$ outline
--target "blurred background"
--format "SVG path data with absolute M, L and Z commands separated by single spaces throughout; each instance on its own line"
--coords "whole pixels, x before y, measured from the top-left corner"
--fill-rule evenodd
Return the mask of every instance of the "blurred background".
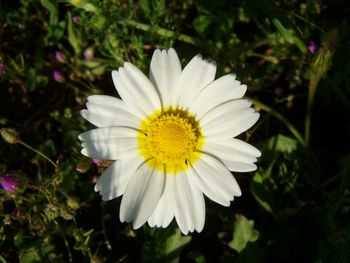
M 1 0 L 0 5 L 0 127 L 4 139 L 0 141 L 0 262 L 241 262 L 350 262 L 350 57 L 350 2 L 341 0 L 278 1 L 232 0 L 213 1 L 205 0 L 166 1 L 162 0 L 74 0 L 68 1 L 40 0 Z M 136 231 L 127 224 L 118 222 L 120 198 L 105 202 L 92 189 L 101 172 L 111 163 L 88 159 L 80 154 L 81 147 L 76 135 L 93 127 L 79 115 L 88 95 L 105 94 L 118 96 L 112 82 L 111 71 L 122 65 L 123 61 L 130 61 L 148 74 L 150 59 L 155 48 L 175 47 L 184 66 L 197 53 L 218 63 L 217 77 L 229 73 L 236 73 L 239 80 L 248 85 L 247 95 L 261 115 L 259 122 L 240 138 L 254 145 L 262 151 L 256 173 L 235 174 L 244 194 L 235 200 L 229 208 L 220 206 L 207 199 L 206 223 L 203 232 L 182 236 L 174 221 L 167 229 L 153 229 L 147 225 Z

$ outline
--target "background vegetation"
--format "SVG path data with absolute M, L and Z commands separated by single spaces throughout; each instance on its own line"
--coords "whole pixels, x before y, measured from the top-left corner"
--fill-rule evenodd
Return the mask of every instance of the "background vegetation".
M 350 4 L 344 0 L 238 1 L 188 0 L 184 1 L 80 0 L 63 1 L 45 0 L 32 0 L 0 1 L 0 128 L 16 128 L 21 139 L 11 130 L 2 129 L 2 133 L 10 143 L 0 140 L 0 165 L 1 178 L 0 205 L 0 262 L 292 262 L 350 262 L 350 256 L 350 52 Z M 184 66 L 197 52 L 218 62 L 218 76 L 234 71 L 240 80 L 249 86 L 247 94 L 261 113 L 260 121 L 241 138 L 257 146 L 263 153 L 255 173 L 235 175 L 243 191 L 243 196 L 236 199 L 229 208 L 221 207 L 207 199 L 207 215 L 205 228 L 202 232 L 183 237 L 174 223 L 167 229 L 152 229 L 147 226 L 135 231 L 128 224 L 120 223 L 118 218 L 120 198 L 107 202 L 102 202 L 99 195 L 93 191 L 94 184 L 109 162 L 93 163 L 81 155 L 77 135 L 93 127 L 78 115 L 88 96 L 94 94 L 116 95 L 109 72 L 129 60 L 147 73 L 153 49 L 176 47 Z M 10 175 L 15 181 L 13 191 L 5 186 Z M 36 152 L 42 152 L 52 163 Z

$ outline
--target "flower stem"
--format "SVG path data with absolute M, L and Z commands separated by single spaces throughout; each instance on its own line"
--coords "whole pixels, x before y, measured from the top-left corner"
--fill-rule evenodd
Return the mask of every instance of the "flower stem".
M 320 78 L 316 77 L 311 77 L 313 78 L 310 78 L 308 90 L 308 97 L 306 114 L 305 121 L 305 132 L 304 137 L 306 145 L 308 145 L 310 140 L 311 120 L 312 111 L 314 100 L 315 95 Z
M 51 163 L 54 167 L 56 170 L 58 167 L 51 159 L 41 152 L 34 148 L 22 141 L 18 141 L 18 143 L 33 151 L 41 156 Z
M 282 115 L 273 109 L 259 101 L 249 98 L 253 103 L 256 107 L 260 108 L 265 111 L 272 115 L 285 124 L 289 131 L 291 132 L 301 145 L 306 146 L 306 144 L 303 138 L 303 137 L 295 127 Z
M 72 255 L 69 244 L 65 235 L 59 223 L 55 220 L 53 220 L 58 230 L 62 237 L 64 243 L 67 250 L 68 256 L 68 260 L 69 262 L 73 262 Z
M 120 24 L 128 26 L 131 26 L 137 29 L 148 32 L 152 32 L 153 31 L 159 35 L 165 37 L 173 37 L 178 40 L 192 45 L 207 49 L 214 49 L 209 47 L 207 43 L 201 40 L 188 35 L 175 32 L 164 28 L 158 27 L 153 27 L 147 24 L 142 23 L 132 20 L 128 19 L 118 21 L 119 25 Z
M 264 60 L 273 64 L 278 64 L 279 60 L 276 58 L 275 57 L 263 54 L 261 54 L 253 52 L 248 52 L 245 54 L 249 57 L 255 57 L 260 58 Z

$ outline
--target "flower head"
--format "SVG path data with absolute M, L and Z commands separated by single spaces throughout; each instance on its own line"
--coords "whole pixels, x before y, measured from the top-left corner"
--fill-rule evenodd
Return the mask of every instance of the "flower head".
M 16 176 L 5 174 L 0 173 L 0 184 L 1 188 L 9 192 L 14 193 L 16 192 L 16 189 L 18 185 L 18 180 L 14 177 Z
M 3 138 L 7 143 L 14 144 L 18 143 L 20 140 L 20 136 L 17 130 L 13 128 L 2 128 L 0 131 L 0 133 Z
M 65 56 L 63 52 L 61 51 L 55 51 L 55 56 L 56 60 L 60 62 L 64 62 L 65 60 Z
M 4 74 L 5 68 L 4 64 L 2 63 L 0 63 L 0 76 Z
M 140 228 L 146 221 L 152 227 L 167 227 L 174 218 L 184 234 L 195 231 L 199 232 L 203 229 L 205 220 L 205 206 L 204 195 L 223 206 L 229 206 L 234 197 L 242 195 L 240 188 L 230 171 L 243 172 L 255 171 L 256 167 L 254 163 L 261 154 L 258 150 L 246 142 L 233 138 L 250 128 L 258 120 L 259 115 L 251 106 L 251 102 L 242 98 L 248 87 L 239 82 L 232 73 L 215 80 L 216 64 L 205 60 L 198 54 L 182 69 L 177 53 L 172 48 L 168 50 L 155 50 L 151 62 L 149 79 L 131 63 L 126 62 L 117 70 L 112 72 L 112 78 L 121 99 L 102 95 L 93 95 L 88 97 L 87 110 L 82 110 L 81 115 L 98 128 L 80 134 L 79 138 L 83 143 L 82 155 L 103 160 L 115 160 L 113 164 L 105 171 L 95 185 L 95 191 L 99 191 L 103 200 L 109 200 L 123 195 L 120 210 L 120 221 L 132 222 L 135 229 Z
M 77 23 L 79 19 L 79 16 L 78 15 L 74 15 L 72 18 L 72 21 L 75 23 Z
M 86 61 L 87 60 L 92 60 L 94 57 L 94 49 L 92 48 L 87 48 L 84 52 L 83 54 Z
M 53 76 L 53 77 L 56 81 L 61 83 L 65 81 L 65 79 L 63 75 L 60 71 L 56 70 L 52 72 Z
M 92 159 L 92 162 L 95 164 L 102 164 L 103 162 L 103 160 L 96 159 Z
M 315 53 L 317 49 L 317 45 L 313 42 L 312 41 L 308 47 L 308 48 L 310 52 L 310 53 L 314 54 Z

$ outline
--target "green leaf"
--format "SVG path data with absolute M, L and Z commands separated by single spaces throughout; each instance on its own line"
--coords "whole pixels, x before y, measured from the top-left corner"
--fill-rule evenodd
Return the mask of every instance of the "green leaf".
M 182 236 L 180 230 L 176 229 L 174 233 L 170 236 L 166 240 L 163 252 L 164 254 L 164 260 L 163 262 L 175 263 L 179 262 L 179 258 L 182 250 L 186 244 L 190 242 L 191 238 L 190 236 Z
M 106 63 L 103 63 L 103 61 L 100 61 L 96 59 L 92 60 L 86 60 L 82 62 L 82 64 L 91 70 L 94 75 L 99 76 L 104 74 L 106 70 Z
M 274 25 L 284 38 L 289 42 L 295 44 L 298 48 L 303 54 L 307 54 L 308 53 L 308 49 L 304 42 L 299 38 L 296 35 L 293 29 L 288 29 L 285 27 L 284 26 L 279 19 L 275 18 L 271 19 L 271 20 Z
M 273 214 L 274 212 L 273 205 L 272 205 L 274 202 L 272 197 L 269 191 L 266 190 L 263 184 L 263 178 L 259 170 L 255 173 L 255 174 L 252 181 L 251 180 L 250 189 L 254 197 L 261 206 L 267 211 Z
M 276 136 L 274 136 L 268 139 L 267 148 L 270 150 L 280 152 L 285 152 L 290 153 L 297 149 L 298 145 L 298 143 L 296 140 L 286 136 L 280 134 Z
M 148 17 L 151 15 L 151 11 L 149 1 L 147 0 L 140 0 L 139 5 L 141 10 L 147 18 Z
M 198 251 L 197 250 L 193 250 L 188 253 L 188 257 L 198 263 L 205 263 L 206 261 L 205 257 Z
M 243 215 L 238 215 L 237 214 L 236 219 L 234 226 L 233 240 L 229 243 L 229 246 L 239 252 L 240 252 L 245 249 L 246 245 L 247 246 L 248 242 L 254 242 L 258 239 L 259 235 L 258 231 L 254 229 L 254 222 L 253 220 L 249 220 Z
M 183 249 L 191 240 L 191 236 L 183 236 L 178 228 L 168 228 L 166 229 L 152 229 L 149 231 L 150 237 L 149 241 L 145 242 L 143 246 L 143 250 L 141 258 L 141 261 L 147 263 L 159 263 L 168 262 L 175 263 L 179 262 L 180 256 Z
M 42 0 L 40 1 L 43 6 L 51 12 L 57 12 L 57 7 L 54 1 L 48 0 Z
M 247 247 L 238 255 L 238 258 L 237 263 L 247 263 L 258 262 L 262 262 L 263 257 L 266 252 L 266 250 L 260 247 L 258 243 L 258 242 L 254 243 L 248 243 Z
M 200 34 L 204 34 L 208 27 L 211 23 L 211 18 L 209 16 L 205 15 L 199 15 L 198 18 L 197 16 L 193 22 L 194 29 Z
M 77 7 L 85 10 L 85 11 L 93 13 L 100 12 L 100 10 L 96 4 L 92 1 L 88 0 L 83 0 L 73 1 L 73 0 L 68 2 L 71 2 L 69 3 Z
M 165 0 L 157 0 L 159 1 L 155 1 L 153 8 L 154 15 L 158 18 L 159 18 L 164 14 L 166 6 L 165 5 Z
M 14 238 L 14 242 L 15 246 L 20 247 L 27 242 L 26 241 L 25 239 L 27 239 L 20 233 L 19 233 L 15 235 Z
M 0 256 L 0 262 L 3 263 L 7 263 L 6 259 L 1 255 Z
M 20 251 L 19 260 L 20 263 L 28 263 L 41 262 L 40 255 L 39 257 L 39 252 L 36 248 L 32 247 L 28 249 L 24 249 Z
M 58 14 L 56 2 L 51 0 L 41 0 L 41 4 L 47 9 L 50 11 L 50 25 L 56 25 L 58 21 Z
M 68 12 L 68 40 L 69 42 L 73 48 L 76 54 L 80 54 L 81 50 L 81 44 L 77 35 L 77 34 L 74 29 L 72 19 L 70 12 Z
M 281 23 L 279 19 L 275 18 L 274 19 L 273 17 L 272 22 L 284 38 L 288 41 L 292 43 L 293 43 L 293 37 L 292 35 L 287 28 L 284 27 L 282 23 Z

